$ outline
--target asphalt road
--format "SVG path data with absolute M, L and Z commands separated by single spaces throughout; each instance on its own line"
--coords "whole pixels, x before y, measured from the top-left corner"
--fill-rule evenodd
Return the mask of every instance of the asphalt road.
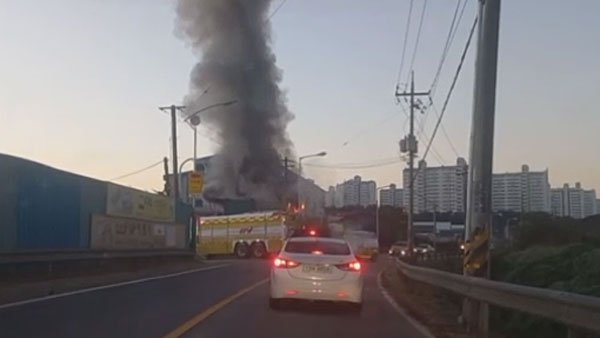
M 419 338 L 424 336 L 407 320 L 398 314 L 383 296 L 377 284 L 377 273 L 386 261 L 382 258 L 378 264 L 367 264 L 363 310 L 360 314 L 352 313 L 347 307 L 334 304 L 293 303 L 280 312 L 268 308 L 268 283 L 256 284 L 268 278 L 269 262 L 252 260 L 219 262 L 214 262 L 216 268 L 182 275 L 113 287 L 4 308 L 0 308 L 0 337 L 162 337 L 166 334 L 185 331 L 183 337 L 303 337 L 402 337 Z M 246 292 L 239 292 L 251 285 L 259 285 Z

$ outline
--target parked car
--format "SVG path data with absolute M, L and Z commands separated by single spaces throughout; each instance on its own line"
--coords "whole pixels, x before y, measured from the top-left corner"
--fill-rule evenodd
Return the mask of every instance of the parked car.
M 432 246 L 428 244 L 419 244 L 413 248 L 413 252 L 417 253 L 418 254 L 430 254 L 435 252 L 435 248 Z
M 408 245 L 406 241 L 398 241 L 391 245 L 391 246 L 388 252 L 390 256 L 407 256 L 408 254 Z

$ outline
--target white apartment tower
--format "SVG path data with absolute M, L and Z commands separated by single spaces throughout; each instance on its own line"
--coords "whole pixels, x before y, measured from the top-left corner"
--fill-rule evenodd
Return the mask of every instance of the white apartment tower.
M 388 206 L 399 207 L 404 206 L 404 189 L 397 188 L 395 184 L 391 184 L 388 189 L 380 189 L 380 206 Z
M 529 166 L 523 164 L 521 172 L 494 174 L 492 180 L 492 207 L 494 211 L 536 212 L 551 212 L 551 191 L 548 176 L 548 171 L 533 172 L 529 170 Z
M 568 184 L 564 184 L 562 188 L 556 188 L 552 189 L 551 209 L 552 214 L 557 216 L 568 217 L 579 219 L 600 213 L 597 202 L 595 190 L 584 190 L 578 181 L 572 189 Z
M 465 208 L 466 198 L 466 186 L 468 167 L 466 161 L 462 158 L 458 158 L 455 166 L 427 167 L 426 161 L 420 161 L 419 166 L 414 172 L 415 176 L 414 185 L 414 213 L 427 212 L 463 212 Z M 403 197 L 405 206 L 409 206 L 409 194 L 408 190 L 410 186 L 408 169 L 404 169 L 403 174 L 403 185 L 406 190 Z
M 327 192 L 326 202 L 326 206 L 340 208 L 346 206 L 367 206 L 376 204 L 376 185 L 375 181 L 362 181 L 361 177 L 357 175 L 352 179 L 346 181 L 340 184 L 337 184 L 336 187 L 330 187 Z

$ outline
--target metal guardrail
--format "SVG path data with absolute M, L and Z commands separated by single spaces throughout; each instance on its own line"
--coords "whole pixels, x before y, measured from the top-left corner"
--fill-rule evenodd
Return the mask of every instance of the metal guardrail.
M 437 270 L 410 265 L 396 258 L 396 267 L 407 277 L 413 280 L 418 281 L 456 293 L 471 299 L 495 305 L 501 307 L 540 316 L 565 324 L 569 329 L 569 337 L 579 337 L 578 327 L 600 333 L 600 298 L 587 296 L 554 290 L 531 287 L 514 284 L 455 274 Z
M 47 263 L 73 261 L 93 260 L 104 259 L 133 258 L 155 257 L 174 256 L 191 256 L 196 253 L 190 249 L 164 249 L 152 250 L 146 249 L 144 250 L 70 250 L 46 251 L 36 251 L 20 252 L 0 253 L 0 265 L 36 263 Z

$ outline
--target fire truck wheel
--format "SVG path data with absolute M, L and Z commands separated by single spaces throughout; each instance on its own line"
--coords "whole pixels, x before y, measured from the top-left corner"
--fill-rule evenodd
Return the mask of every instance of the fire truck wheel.
M 247 258 L 249 255 L 250 251 L 248 245 L 245 243 L 237 243 L 235 246 L 234 251 L 235 255 L 239 258 Z
M 259 242 L 255 242 L 257 243 L 253 243 L 250 250 L 254 258 L 264 258 L 266 255 L 266 248 L 264 244 L 265 243 Z

